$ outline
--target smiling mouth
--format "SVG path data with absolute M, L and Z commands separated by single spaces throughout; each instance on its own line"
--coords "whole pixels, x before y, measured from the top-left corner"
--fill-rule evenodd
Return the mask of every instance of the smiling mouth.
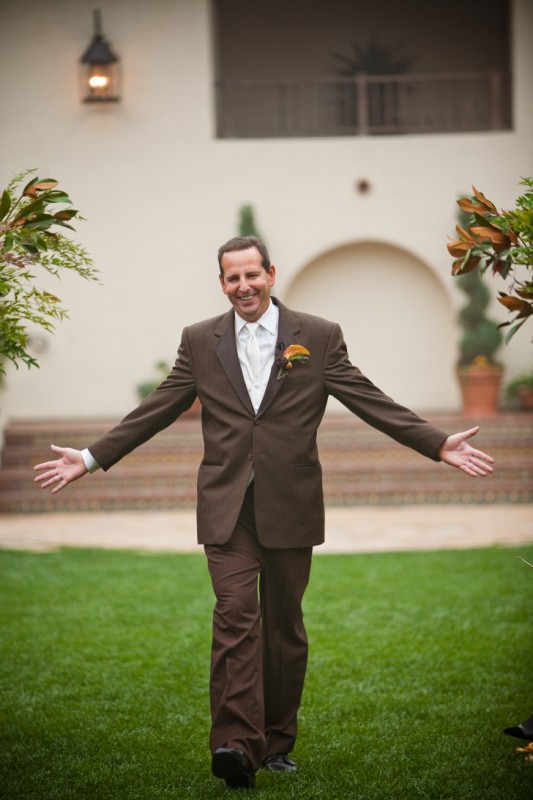
M 255 298 L 255 294 L 251 294 L 253 295 L 245 296 L 241 296 L 240 298 L 241 302 L 247 302 L 252 300 Z

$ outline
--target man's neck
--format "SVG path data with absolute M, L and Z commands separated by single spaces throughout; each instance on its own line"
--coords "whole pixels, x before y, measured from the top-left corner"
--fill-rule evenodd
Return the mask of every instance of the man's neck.
M 263 317 L 271 311 L 272 305 L 272 300 L 270 299 L 267 307 L 263 313 L 257 319 L 251 320 L 246 319 L 240 315 L 235 310 L 235 314 L 238 319 L 242 321 L 243 324 L 247 324 L 249 322 L 260 322 Z

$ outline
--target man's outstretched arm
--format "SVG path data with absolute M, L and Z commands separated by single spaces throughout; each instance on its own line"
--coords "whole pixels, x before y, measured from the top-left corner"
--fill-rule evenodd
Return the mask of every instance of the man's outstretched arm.
M 472 447 L 467 440 L 479 432 L 479 425 L 466 431 L 450 435 L 445 441 L 439 451 L 439 456 L 442 461 L 461 470 L 472 477 L 483 477 L 493 472 L 494 459 L 485 453 Z
M 73 481 L 85 475 L 88 471 L 84 460 L 81 451 L 71 448 L 63 448 L 55 445 L 51 445 L 52 451 L 58 455 L 59 459 L 41 463 L 35 466 L 34 470 L 41 473 L 34 480 L 41 485 L 42 490 L 52 486 L 51 493 L 56 493 Z

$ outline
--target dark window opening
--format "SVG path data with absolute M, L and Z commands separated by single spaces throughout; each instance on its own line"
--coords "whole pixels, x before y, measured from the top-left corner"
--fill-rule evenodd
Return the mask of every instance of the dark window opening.
M 216 74 L 217 133 L 220 138 L 299 137 L 504 130 L 511 127 L 510 13 L 508 0 L 485 0 L 481 8 L 455 0 L 437 6 L 422 0 L 308 0 L 213 0 Z

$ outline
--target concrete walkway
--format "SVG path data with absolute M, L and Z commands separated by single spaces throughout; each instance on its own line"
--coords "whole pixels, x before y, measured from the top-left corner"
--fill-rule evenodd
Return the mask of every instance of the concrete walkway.
M 425 505 L 398 507 L 330 507 L 326 509 L 326 544 L 316 549 L 316 553 L 335 553 L 451 549 L 502 546 L 533 545 L 533 505 L 525 504 L 502 505 Z M 173 511 L 153 511 L 69 513 L 0 516 L 0 548 L 47 552 L 62 547 L 98 547 L 144 551 L 179 552 L 200 552 L 196 539 L 194 511 L 177 510 Z

